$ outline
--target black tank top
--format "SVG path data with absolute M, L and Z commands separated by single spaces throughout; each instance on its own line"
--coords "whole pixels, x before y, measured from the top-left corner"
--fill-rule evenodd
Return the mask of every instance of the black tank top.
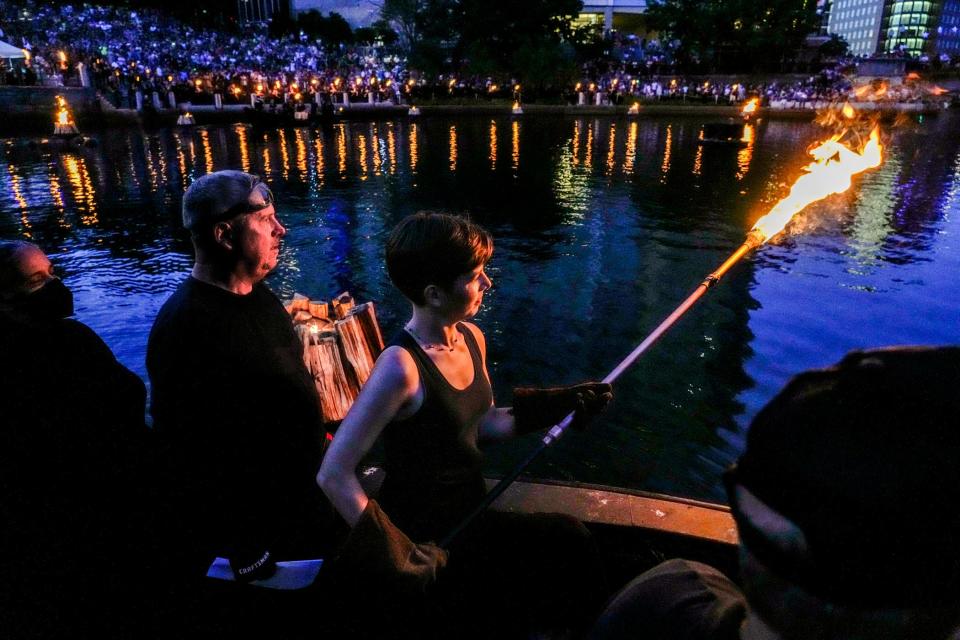
M 478 430 L 481 419 L 491 406 L 493 398 L 491 387 L 484 373 L 479 349 L 472 331 L 458 323 L 457 329 L 462 336 L 471 356 L 474 371 L 473 382 L 462 391 L 454 388 L 409 333 L 401 331 L 390 344 L 406 349 L 416 363 L 424 393 L 422 405 L 416 413 L 406 419 L 390 423 L 384 431 L 386 477 L 378 497 L 390 518 L 416 542 L 440 539 L 478 504 L 486 491 L 482 471 L 482 456 L 478 446 Z

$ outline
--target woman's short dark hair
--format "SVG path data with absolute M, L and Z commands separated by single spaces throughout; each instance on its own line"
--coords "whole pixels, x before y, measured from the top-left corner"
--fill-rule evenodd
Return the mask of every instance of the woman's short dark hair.
M 488 262 L 493 252 L 493 239 L 486 230 L 464 218 L 447 214 L 431 212 L 419 212 L 403 219 L 391 233 L 386 244 L 386 260 L 388 273 L 395 286 L 416 305 L 425 305 L 424 289 L 431 284 L 449 290 L 457 278 Z

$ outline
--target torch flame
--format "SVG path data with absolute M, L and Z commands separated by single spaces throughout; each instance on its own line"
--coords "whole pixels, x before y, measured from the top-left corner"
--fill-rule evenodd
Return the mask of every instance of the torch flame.
M 747 116 L 755 113 L 758 107 L 759 101 L 757 98 L 752 98 L 745 104 L 742 110 L 742 115 Z
M 781 200 L 764 216 L 757 221 L 752 230 L 760 233 L 764 242 L 782 231 L 796 214 L 810 204 L 834 194 L 842 193 L 850 187 L 852 176 L 880 165 L 882 161 L 882 149 L 878 128 L 873 128 L 868 141 L 860 152 L 855 151 L 839 141 L 841 135 L 834 136 L 808 152 L 815 160 L 804 168 L 806 172 L 795 182 L 787 196 Z

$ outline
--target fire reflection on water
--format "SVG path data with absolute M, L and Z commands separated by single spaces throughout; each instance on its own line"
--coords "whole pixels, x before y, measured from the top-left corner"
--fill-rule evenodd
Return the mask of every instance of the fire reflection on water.
M 366 136 L 362 134 L 357 134 L 357 145 L 358 159 L 360 170 L 360 174 L 359 179 L 362 181 L 366 181 L 368 177 L 368 161 L 366 143 Z
M 389 173 L 393 176 L 396 172 L 397 159 L 396 152 L 396 137 L 393 124 L 392 122 L 388 123 L 387 144 L 387 150 L 389 162 Z
M 82 205 L 80 221 L 84 226 L 94 225 L 99 222 L 98 216 L 97 197 L 87 167 L 85 159 L 71 154 L 64 154 L 62 158 L 74 199 L 78 204 Z
M 744 132 L 741 141 L 744 145 L 737 154 L 737 172 L 736 176 L 737 180 L 742 180 L 748 172 L 753 155 L 755 136 L 755 129 L 753 124 L 748 123 L 744 125 Z
M 580 141 L 582 125 L 582 121 L 578 120 L 574 123 L 574 128 L 572 140 L 572 164 L 575 166 L 579 165 L 580 145 Z
M 220 131 L 226 138 L 211 140 L 218 130 L 195 129 L 202 146 L 202 158 L 197 156 L 191 133 L 172 131 L 168 142 L 161 136 L 128 135 L 118 142 L 127 161 L 98 170 L 99 178 L 137 183 L 145 177 L 153 193 L 160 191 L 174 176 L 168 174 L 165 148 L 179 168 L 179 187 L 188 187 L 191 173 L 221 169 L 214 157 L 238 157 L 242 170 L 258 172 L 250 152 L 262 154 L 263 174 L 272 176 L 273 153 L 281 153 L 285 178 L 304 181 L 308 178 L 323 186 L 328 168 L 325 158 L 325 134 L 304 129 L 282 130 L 264 136 L 260 149 L 253 149 L 246 126 L 238 125 Z M 643 152 L 638 151 L 641 124 L 636 121 L 627 123 L 626 135 L 618 135 L 617 122 L 577 119 L 560 155 L 565 166 L 554 174 L 555 194 L 571 208 L 578 209 L 587 196 L 580 192 L 588 187 L 577 176 L 591 176 L 594 137 L 606 134 L 603 172 L 605 176 L 634 174 L 638 169 L 638 154 L 654 154 L 658 126 L 644 127 Z M 419 166 L 419 124 L 366 124 L 354 143 L 347 138 L 360 127 L 339 123 L 333 134 L 341 180 L 349 179 L 348 164 L 354 156 L 360 181 L 397 172 L 405 163 L 414 176 Z M 99 211 L 88 160 L 82 155 L 67 153 L 60 155 L 63 173 L 49 172 L 44 176 L 53 208 L 63 213 L 73 201 L 82 212 L 81 224 L 95 224 Z M 874 200 L 860 201 L 854 221 L 848 228 L 854 239 L 853 249 L 865 261 L 880 252 L 883 239 L 893 230 L 888 195 Z M 662 161 L 649 168 L 653 177 L 666 184 L 672 162 L 684 143 L 684 132 L 691 132 L 689 127 L 667 122 L 659 131 L 662 136 Z M 746 123 L 742 140 L 746 145 L 736 152 L 736 178 L 744 181 L 750 170 L 757 142 L 756 124 Z M 446 125 L 450 172 L 460 170 L 461 143 L 476 142 L 469 130 L 457 130 L 458 125 Z M 21 210 L 29 209 L 28 194 L 36 191 L 24 189 L 24 179 L 11 164 L 7 166 L 8 191 Z M 495 174 L 499 160 L 499 122 L 490 120 L 486 131 L 489 171 Z M 510 123 L 511 167 L 516 177 L 519 166 L 522 123 L 514 118 Z M 699 176 L 704 172 L 704 147 L 696 144 L 692 174 Z M 873 179 L 884 184 L 883 193 L 894 188 L 888 177 Z M 408 163 L 397 162 L 397 153 L 408 153 Z M 287 175 L 294 154 L 296 170 L 292 177 Z M 403 135 L 403 127 L 408 129 L 397 150 L 397 135 Z M 582 167 L 587 170 L 570 174 L 565 170 Z M 105 182 L 100 184 L 100 191 L 111 189 Z M 401 143 L 405 138 L 409 147 L 405 152 Z M 885 173 L 898 170 L 892 166 Z
M 513 120 L 512 125 L 512 145 L 511 164 L 512 170 L 516 173 L 519 167 L 520 151 L 520 124 L 517 120 Z
M 317 137 L 314 142 L 315 149 L 315 166 L 316 178 L 320 186 L 323 186 L 324 182 L 325 167 L 324 160 L 324 148 L 320 137 Z
M 663 159 L 661 166 L 661 174 L 660 183 L 666 183 L 667 175 L 670 169 L 672 150 L 672 125 L 668 125 L 666 131 L 665 145 Z
M 592 156 L 594 137 L 594 132 L 593 127 L 598 123 L 594 120 L 594 125 L 588 125 L 587 130 L 587 137 L 585 143 L 585 151 L 584 166 L 588 169 L 592 169 Z
M 201 142 L 203 149 L 206 173 L 210 173 L 214 171 L 214 167 L 213 152 L 209 137 L 209 131 L 203 128 L 200 132 Z
M 176 145 L 179 174 L 180 190 L 186 189 L 187 183 L 186 179 L 187 173 L 186 157 L 183 148 L 183 143 L 178 134 L 174 133 L 173 138 Z
M 8 166 L 8 173 L 10 177 L 11 192 L 20 209 L 25 211 L 29 206 L 22 193 L 21 180 L 14 165 L 11 162 Z
M 290 151 L 287 139 L 287 129 L 279 129 L 279 144 L 282 172 L 282 176 L 285 181 L 289 179 L 290 167 Z
M 238 138 L 238 144 L 240 152 L 241 163 L 241 167 L 244 172 L 250 173 L 250 162 L 249 143 L 247 135 L 247 127 L 239 123 L 235 128 Z
M 638 123 L 635 121 L 630 124 L 628 129 L 628 133 L 626 145 L 623 173 L 630 175 L 633 171 L 636 154 L 636 150 L 638 129 Z
M 616 144 L 616 123 L 611 123 L 608 135 L 608 147 L 606 161 L 606 168 L 605 175 L 609 176 L 613 174 L 616 164 L 615 160 Z
M 410 170 L 415 176 L 418 162 L 418 125 L 414 123 L 410 125 L 409 138 Z
M 306 131 L 302 128 L 298 128 L 295 134 L 296 158 L 296 167 L 301 180 L 305 180 L 308 174 L 306 139 Z
M 269 146 L 265 144 L 262 151 L 262 156 L 263 161 L 262 163 L 264 176 L 268 177 L 272 175 L 272 167 L 269 150 Z
M 373 174 L 376 176 L 382 175 L 382 167 L 384 159 L 382 155 L 382 151 L 381 147 L 382 141 L 380 137 L 377 125 L 375 123 L 370 126 L 372 159 L 373 165 Z
M 451 172 L 455 172 L 457 168 L 457 134 L 455 126 L 451 125 L 449 129 L 449 168 Z
M 55 172 L 55 166 L 51 163 L 49 166 L 49 170 L 48 174 L 49 178 L 49 189 L 52 201 L 59 214 L 65 213 L 65 206 L 61 190 L 61 186 L 58 177 Z M 60 227 L 69 228 L 69 223 L 64 222 Z
M 140 138 L 143 146 L 145 163 L 144 164 L 148 175 L 151 191 L 155 192 L 158 190 L 159 178 L 155 165 L 156 161 L 155 156 L 155 152 L 148 137 L 144 135 Z
M 495 171 L 497 162 L 497 129 L 495 121 L 491 120 L 489 132 L 489 153 L 488 157 L 490 164 L 491 171 Z
M 343 124 L 339 124 L 337 128 L 337 143 L 338 165 L 338 171 L 340 179 L 342 180 L 346 178 L 347 161 L 347 150 L 345 126 Z

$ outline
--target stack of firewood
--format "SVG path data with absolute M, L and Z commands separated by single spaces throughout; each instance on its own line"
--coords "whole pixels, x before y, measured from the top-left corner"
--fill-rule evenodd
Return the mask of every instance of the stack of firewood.
M 324 420 L 329 422 L 343 419 L 370 375 L 376 359 L 385 346 L 372 302 L 356 305 L 350 293 L 342 293 L 330 302 L 312 300 L 298 293 L 285 306 L 291 316 L 304 348 L 304 361 L 315 382 L 319 393 Z

